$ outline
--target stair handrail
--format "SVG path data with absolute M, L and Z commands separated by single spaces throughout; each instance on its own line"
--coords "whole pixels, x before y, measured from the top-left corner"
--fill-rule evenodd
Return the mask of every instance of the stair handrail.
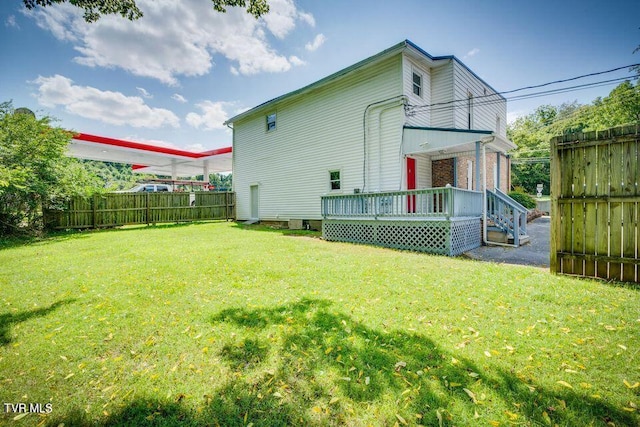
M 513 231 L 514 246 L 519 246 L 520 236 L 526 234 L 527 214 L 528 210 L 521 204 L 497 188 L 492 191 L 487 189 L 487 214 L 494 222 L 498 221 L 507 227 L 508 231 Z M 494 211 L 489 209 L 490 204 L 489 199 L 490 199 L 489 195 L 495 197 L 496 199 L 510 207 L 513 211 L 513 220 L 510 218 L 503 218 L 503 216 Z
M 498 195 L 500 199 L 504 201 L 513 207 L 520 211 L 524 213 L 528 212 L 528 209 L 511 197 L 496 187 L 493 192 Z

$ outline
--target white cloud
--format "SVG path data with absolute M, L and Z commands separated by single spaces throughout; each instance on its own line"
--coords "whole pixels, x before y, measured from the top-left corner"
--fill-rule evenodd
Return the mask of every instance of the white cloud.
M 88 31 L 89 27 L 82 17 L 81 12 L 79 12 L 77 7 L 64 3 L 63 4 L 53 5 L 46 8 L 38 8 L 33 12 L 23 12 L 30 16 L 34 16 L 38 26 L 51 32 L 57 39 L 72 42 L 78 42 L 81 34 Z
M 149 99 L 153 98 L 153 95 L 152 95 L 145 89 L 141 87 L 136 87 L 136 88 L 141 95 L 145 98 Z
M 304 12 L 300 12 L 299 11 L 298 16 L 301 21 L 305 22 L 312 27 L 315 27 L 315 19 L 312 14 Z
M 16 15 L 9 15 L 5 21 L 5 26 L 8 27 L 12 27 L 18 29 L 20 29 L 20 27 L 17 23 L 15 16 Z
M 83 117 L 96 120 L 115 125 L 126 125 L 144 128 L 157 128 L 166 126 L 179 127 L 179 118 L 171 111 L 160 108 L 153 108 L 145 104 L 142 98 L 135 96 L 126 96 L 119 92 L 103 91 L 93 87 L 74 85 L 72 80 L 60 75 L 49 77 L 39 77 L 31 83 L 38 85 L 37 99 L 41 105 L 52 108 L 58 105 L 64 106 L 69 113 Z
M 199 143 L 195 143 L 197 144 L 191 144 L 186 146 L 186 150 L 191 151 L 198 152 L 202 152 L 206 150 L 203 144 Z
M 185 119 L 187 123 L 194 127 L 199 129 L 201 127 L 205 130 L 226 130 L 227 128 L 223 123 L 230 117 L 226 110 L 231 107 L 233 107 L 233 103 L 227 102 L 214 102 L 207 100 L 195 105 L 201 110 L 202 114 L 200 114 L 193 112 L 188 113 Z
M 269 0 L 269 13 L 263 17 L 269 31 L 273 33 L 277 38 L 282 39 L 295 27 L 295 22 L 297 15 L 296 7 L 292 0 Z
M 478 48 L 474 48 L 468 52 L 467 53 L 463 58 L 464 59 L 466 59 L 474 56 L 480 52 L 480 49 Z
M 57 4 L 31 12 L 40 27 L 52 33 L 56 38 L 73 43 L 78 55 L 74 60 L 80 64 L 92 67 L 121 68 L 135 75 L 153 78 L 169 85 L 178 85 L 178 76 L 200 76 L 209 73 L 213 65 L 214 55 L 222 55 L 232 62 L 232 69 L 241 74 L 249 75 L 264 72 L 281 72 L 289 70 L 293 64 L 270 45 L 265 30 L 282 39 L 293 30 L 298 20 L 309 23 L 313 17 L 305 13 L 300 14 L 293 0 L 273 0 L 269 2 L 272 11 L 264 17 L 257 20 L 241 8 L 229 8 L 226 13 L 214 12 L 210 2 L 201 0 L 137 0 L 138 5 L 144 12 L 144 17 L 132 22 L 117 16 L 104 16 L 98 22 L 86 24 L 79 9 L 67 4 Z
M 323 45 L 326 40 L 326 37 L 321 33 L 317 35 L 316 36 L 312 42 L 310 42 L 305 45 L 305 49 L 309 51 L 314 51 L 318 49 L 319 47 Z
M 269 13 L 263 17 L 264 22 L 271 33 L 278 38 L 282 39 L 286 36 L 295 28 L 296 20 L 304 22 L 313 27 L 315 26 L 315 20 L 312 14 L 297 10 L 296 6 L 293 0 L 269 0 Z
M 171 98 L 181 103 L 186 103 L 187 101 L 187 99 L 183 96 L 179 94 L 175 93 L 176 94 L 173 94 Z
M 517 110 L 519 111 L 511 111 L 507 113 L 507 123 L 509 124 L 513 124 L 518 118 L 526 116 L 530 112 L 522 110 Z
M 289 57 L 289 61 L 292 65 L 297 66 L 305 65 L 307 63 L 298 57 L 293 55 Z

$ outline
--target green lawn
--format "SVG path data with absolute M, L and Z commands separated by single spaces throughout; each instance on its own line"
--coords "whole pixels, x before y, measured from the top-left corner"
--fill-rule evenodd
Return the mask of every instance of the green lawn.
M 291 234 L 224 222 L 125 229 L 64 235 L 27 244 L 5 243 L 0 250 L 0 403 L 51 403 L 49 414 L 1 413 L 1 425 L 252 425 L 395 425 L 470 426 L 549 425 L 572 426 L 601 425 L 634 426 L 640 423 L 640 289 L 552 275 L 541 269 L 479 262 L 324 241 L 311 233 Z

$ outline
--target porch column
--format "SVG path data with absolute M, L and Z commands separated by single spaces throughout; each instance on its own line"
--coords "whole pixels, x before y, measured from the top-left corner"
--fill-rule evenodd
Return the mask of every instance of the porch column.
M 209 182 L 209 173 L 210 175 L 209 168 L 209 161 L 207 160 L 206 159 L 203 163 L 203 181 Z
M 497 168 L 497 178 L 495 184 L 494 182 L 494 187 L 500 189 L 501 171 L 500 163 L 501 159 L 501 155 L 500 152 L 497 152 L 496 154 Z
M 453 159 L 453 185 L 454 187 L 458 187 L 458 159 L 459 158 L 455 157 Z
M 481 141 L 476 141 L 475 158 L 475 167 L 476 165 L 475 176 L 476 185 L 475 187 L 476 191 L 480 191 L 481 190 L 480 181 L 480 161 Z

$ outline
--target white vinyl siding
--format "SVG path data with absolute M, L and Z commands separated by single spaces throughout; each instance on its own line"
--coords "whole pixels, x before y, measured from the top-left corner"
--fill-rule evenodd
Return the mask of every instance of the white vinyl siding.
M 441 128 L 454 128 L 454 107 L 452 103 L 454 94 L 453 85 L 453 61 L 448 61 L 446 64 L 435 67 L 431 69 L 431 103 L 440 105 L 434 105 L 431 109 L 431 126 Z
M 456 102 L 454 127 L 458 129 L 468 129 L 468 105 L 469 93 L 473 95 L 472 120 L 472 129 L 481 130 L 494 130 L 496 126 L 496 117 L 500 117 L 502 122 L 506 122 L 506 100 L 495 94 L 493 90 L 457 61 L 453 61 L 454 77 L 454 90 Z M 501 136 L 505 137 L 507 135 L 501 131 Z
M 430 84 L 431 86 L 430 70 L 428 67 L 422 66 L 403 55 L 403 92 L 407 98 L 410 105 L 428 105 L 431 101 L 431 93 Z M 415 114 L 406 116 L 406 124 L 413 126 L 430 126 L 430 108 L 423 108 L 415 111 Z M 414 93 L 414 86 L 413 77 L 414 73 L 421 76 L 421 87 L 422 93 L 420 97 Z
M 321 195 L 328 193 L 328 170 L 335 170 L 337 159 L 340 165 L 340 190 L 334 191 L 350 194 L 357 188 L 363 189 L 363 115 L 367 105 L 403 94 L 401 54 L 371 66 L 361 69 L 299 96 L 293 96 L 271 106 L 271 111 L 257 110 L 255 114 L 243 118 L 234 123 L 234 187 L 237 197 L 237 219 L 248 219 L 250 215 L 250 184 L 260 184 L 260 220 L 321 219 Z M 394 107 L 388 106 L 370 109 L 367 122 L 368 173 L 366 191 L 371 191 L 377 187 L 385 190 L 398 189 L 402 169 L 399 154 L 404 113 L 400 101 Z M 277 132 L 265 132 L 265 115 L 277 109 Z M 383 166 L 381 173 L 378 167 L 381 159 Z M 382 159 L 378 154 L 382 146 Z
M 416 157 L 416 188 L 418 189 L 431 188 L 432 180 L 432 159 L 428 156 L 423 154 L 419 154 L 411 157 Z

